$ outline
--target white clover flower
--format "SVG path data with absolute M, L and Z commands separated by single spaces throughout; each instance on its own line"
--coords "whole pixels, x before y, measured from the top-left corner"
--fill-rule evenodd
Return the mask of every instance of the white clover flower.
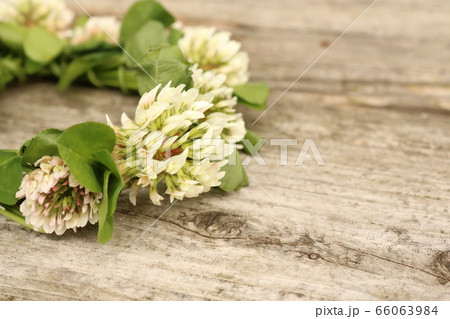
M 247 131 L 245 126 L 245 122 L 241 113 L 236 113 L 234 112 L 229 114 L 220 112 L 215 112 L 207 116 L 208 121 L 215 124 L 219 127 L 223 127 L 221 132 L 221 136 L 225 141 L 229 142 L 233 141 L 236 143 L 242 141 L 245 137 Z
M 213 71 L 204 71 L 196 64 L 189 68 L 192 72 L 193 86 L 199 90 L 200 98 L 212 99 L 213 106 L 209 110 L 210 112 L 214 111 L 225 112 L 232 112 L 237 103 L 237 98 L 233 96 L 233 89 L 225 84 L 227 77 L 223 74 L 219 74 Z
M 54 33 L 59 34 L 67 30 L 74 18 L 74 13 L 68 9 L 65 2 L 61 0 L 4 0 L 0 5 L 0 21 L 23 26 L 25 27 L 40 26 L 45 28 Z
M 240 51 L 242 45 L 238 42 L 230 39 L 232 33 L 224 31 L 217 32 L 214 27 L 185 27 L 181 29 L 184 35 L 179 41 L 178 45 L 186 59 L 191 63 L 196 63 L 202 70 L 212 70 L 219 74 L 226 75 L 225 85 L 232 87 L 248 82 L 249 75 L 248 68 L 249 59 L 247 53 Z
M 182 22 L 178 20 L 179 21 L 175 21 L 171 26 L 171 28 L 177 30 L 182 31 L 182 29 L 184 26 L 183 22 Z
M 226 77 L 224 74 L 218 74 L 213 71 L 204 71 L 194 64 L 190 69 L 193 73 L 192 77 L 194 85 L 199 91 L 201 99 L 212 100 L 213 105 L 207 112 L 207 119 L 216 122 L 220 121 L 219 127 L 224 127 L 221 137 L 227 141 L 235 140 L 235 142 L 239 142 L 243 140 L 246 134 L 245 122 L 241 113 L 237 113 L 235 107 L 237 103 L 237 98 L 233 96 L 233 89 L 225 85 Z
M 25 198 L 20 206 L 20 210 L 25 217 L 27 224 L 33 226 L 34 230 L 61 235 L 68 229 L 72 229 L 76 231 L 77 227 L 84 227 L 89 222 L 94 225 L 98 220 L 98 206 L 99 202 L 102 197 L 102 193 L 92 193 L 81 185 L 71 173 L 63 160 L 59 157 L 45 156 L 36 162 L 37 169 L 30 173 L 25 175 L 19 190 L 15 196 L 20 199 Z
M 206 158 L 196 165 L 193 165 L 188 163 L 182 167 L 182 169 L 177 171 L 177 173 L 171 176 L 166 175 L 165 180 L 167 187 L 166 193 L 170 195 L 171 203 L 175 198 L 180 200 L 184 197 L 190 198 L 196 197 L 202 193 L 207 192 L 212 188 L 220 185 L 220 180 L 225 176 L 225 172 L 220 170 L 228 161 L 212 162 L 207 158 Z
M 84 26 L 77 27 L 73 30 L 73 34 L 71 38 L 71 42 L 74 46 L 91 40 L 97 40 L 116 45 L 119 40 L 119 34 L 121 26 L 121 22 L 116 17 L 112 16 L 96 16 L 89 19 Z
M 198 89 L 184 90 L 184 84 L 174 88 L 169 84 L 160 91 L 160 86 L 143 95 L 136 110 L 135 119 L 131 120 L 124 113 L 121 120 L 122 127 L 115 126 L 108 120 L 108 124 L 114 128 L 117 138 L 117 142 L 113 155 L 126 183 L 130 185 L 130 201 L 135 204 L 138 191 L 142 188 L 146 188 L 153 203 L 159 206 L 163 197 L 159 194 L 157 186 L 161 182 L 165 182 L 166 188 L 165 193 L 170 195 L 171 201 L 188 197 L 195 197 L 204 192 L 209 191 L 211 187 L 219 186 L 224 173 L 219 169 L 228 162 L 224 158 L 228 157 L 236 147 L 225 142 L 221 137 L 222 132 L 225 128 L 223 122 L 205 116 L 206 112 L 213 106 L 211 98 L 207 99 L 200 98 Z

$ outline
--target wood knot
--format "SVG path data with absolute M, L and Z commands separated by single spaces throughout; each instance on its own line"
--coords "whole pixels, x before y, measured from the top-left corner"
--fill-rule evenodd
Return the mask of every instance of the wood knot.
M 228 213 L 219 211 L 208 211 L 196 215 L 193 221 L 194 226 L 200 231 L 205 232 L 210 236 L 219 237 L 238 237 L 243 231 L 246 227 L 246 220 L 245 216 L 240 215 L 232 213 Z
M 320 255 L 316 253 L 312 252 L 308 252 L 300 251 L 297 255 L 298 258 L 302 258 L 302 257 L 306 256 L 308 259 L 313 260 L 323 259 L 324 258 Z
M 448 251 L 440 251 L 438 252 L 432 257 L 430 266 L 433 271 L 441 277 L 440 281 L 443 285 L 450 281 L 450 250 L 446 250 Z

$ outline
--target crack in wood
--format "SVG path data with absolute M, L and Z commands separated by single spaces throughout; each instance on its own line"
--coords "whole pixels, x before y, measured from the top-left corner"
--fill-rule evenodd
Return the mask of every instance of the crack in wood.
M 366 255 L 389 262 L 402 266 L 410 268 L 430 275 L 439 279 L 441 284 L 446 284 L 444 283 L 450 282 L 450 263 L 448 255 L 449 252 L 438 252 L 434 255 L 432 259 L 431 264 L 433 268 L 442 269 L 440 274 L 433 273 L 425 269 L 394 260 L 374 254 L 362 251 L 358 249 L 354 248 L 341 244 L 337 244 L 337 245 L 349 250 L 357 251 L 359 253 Z

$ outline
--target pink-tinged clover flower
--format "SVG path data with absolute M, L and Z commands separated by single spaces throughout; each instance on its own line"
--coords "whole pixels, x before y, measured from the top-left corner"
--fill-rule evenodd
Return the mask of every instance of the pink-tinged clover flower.
M 25 217 L 26 223 L 33 226 L 34 230 L 61 235 L 68 229 L 73 229 L 75 232 L 77 228 L 86 226 L 88 222 L 95 224 L 98 220 L 98 205 L 102 197 L 102 193 L 93 193 L 81 185 L 71 173 L 68 167 L 60 157 L 54 156 L 45 156 L 35 163 L 37 169 L 24 176 L 22 183 L 16 197 L 20 199 L 25 198 L 20 207 L 20 211 Z
M 72 36 L 70 40 L 73 45 L 78 45 L 90 41 L 94 40 L 101 41 L 114 45 L 116 45 L 119 40 L 119 34 L 121 26 L 121 22 L 117 18 L 113 16 L 96 16 L 89 19 L 84 26 L 81 26 L 74 28 Z

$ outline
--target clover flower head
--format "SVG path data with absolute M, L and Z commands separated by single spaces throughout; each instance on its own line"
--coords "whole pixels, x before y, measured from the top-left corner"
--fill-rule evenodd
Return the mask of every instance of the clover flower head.
M 209 110 L 209 112 L 219 111 L 222 112 L 228 112 L 233 111 L 237 103 L 237 98 L 233 96 L 233 89 L 225 84 L 227 78 L 226 75 L 217 73 L 213 71 L 206 71 L 199 68 L 197 64 L 196 64 L 189 68 L 191 69 L 194 87 L 198 89 L 201 98 L 212 99 L 213 106 Z
M 213 187 L 219 186 L 221 184 L 220 180 L 224 177 L 225 173 L 221 169 L 227 162 L 226 160 L 214 162 L 211 162 L 208 158 L 204 158 L 200 163 L 194 164 L 192 162 L 188 162 L 179 170 L 175 174 L 171 176 L 166 175 L 165 180 L 167 187 L 166 193 L 170 195 L 171 202 L 175 199 L 181 200 L 185 197 L 189 198 L 196 197 L 202 193 L 207 192 Z
M 113 16 L 100 16 L 98 17 L 92 17 L 88 20 L 84 26 L 77 27 L 73 30 L 73 34 L 71 38 L 71 44 L 76 45 L 83 43 L 93 40 L 101 41 L 115 45 L 119 40 L 119 34 L 121 26 L 121 22 L 117 18 Z
M 200 98 L 199 90 L 195 88 L 184 90 L 184 84 L 173 88 L 169 82 L 163 89 L 159 86 L 143 95 L 137 108 L 134 120 L 122 115 L 122 127 L 114 126 L 108 118 L 109 125 L 113 127 L 116 133 L 117 141 L 113 156 L 126 183 L 130 185 L 130 201 L 135 204 L 138 191 L 142 188 L 146 188 L 153 203 L 159 205 L 163 198 L 158 192 L 158 184 L 164 182 L 166 186 L 165 193 L 170 195 L 171 201 L 188 197 L 195 197 L 204 192 L 209 191 L 211 187 L 219 186 L 224 173 L 219 169 L 228 162 L 224 160 L 236 147 L 227 143 L 220 137 L 224 129 L 223 122 L 208 118 L 205 114 L 213 105 L 210 98 L 206 100 Z
M 27 27 L 40 26 L 45 28 L 54 33 L 62 33 L 69 27 L 72 22 L 74 17 L 74 13 L 68 9 L 65 2 L 61 0 L 7 0 L 0 2 L 0 21 Z
M 42 230 L 46 233 L 55 233 L 60 236 L 68 229 L 73 229 L 75 232 L 78 227 L 84 227 L 89 222 L 94 225 L 98 220 L 98 206 L 103 193 L 92 193 L 80 184 L 70 172 L 68 167 L 60 157 L 54 156 L 45 156 L 35 163 L 37 169 L 24 176 L 22 183 L 16 197 L 20 199 L 25 198 L 20 207 L 20 211 L 25 217 L 26 223 L 34 227 L 37 232 Z
M 222 127 L 221 136 L 223 139 L 229 143 L 238 143 L 244 139 L 247 131 L 245 126 L 245 122 L 241 113 L 238 113 L 234 111 L 234 112 L 225 113 L 221 112 L 215 112 L 208 115 L 207 118 L 210 123 L 214 123 L 217 127 Z
M 198 64 L 198 67 L 204 70 L 211 70 L 217 73 L 226 75 L 225 85 L 232 87 L 248 82 L 249 75 L 248 70 L 249 57 L 247 53 L 240 51 L 241 47 L 240 43 L 231 39 L 231 33 L 224 31 L 217 32 L 214 27 L 203 27 L 185 27 L 181 29 L 184 35 L 179 41 L 178 45 L 186 59 L 191 63 Z
M 244 139 L 246 132 L 245 123 L 241 113 L 237 113 L 235 107 L 237 103 L 237 98 L 233 96 L 233 89 L 225 85 L 226 77 L 224 74 L 218 74 L 213 71 L 204 71 L 195 65 L 190 68 L 193 74 L 192 77 L 193 79 L 194 87 L 198 89 L 200 94 L 200 98 L 212 100 L 213 105 L 207 112 L 207 119 L 215 122 L 219 121 L 223 122 L 219 126 L 224 128 L 222 132 L 221 137 L 228 142 L 232 140 L 239 142 Z

